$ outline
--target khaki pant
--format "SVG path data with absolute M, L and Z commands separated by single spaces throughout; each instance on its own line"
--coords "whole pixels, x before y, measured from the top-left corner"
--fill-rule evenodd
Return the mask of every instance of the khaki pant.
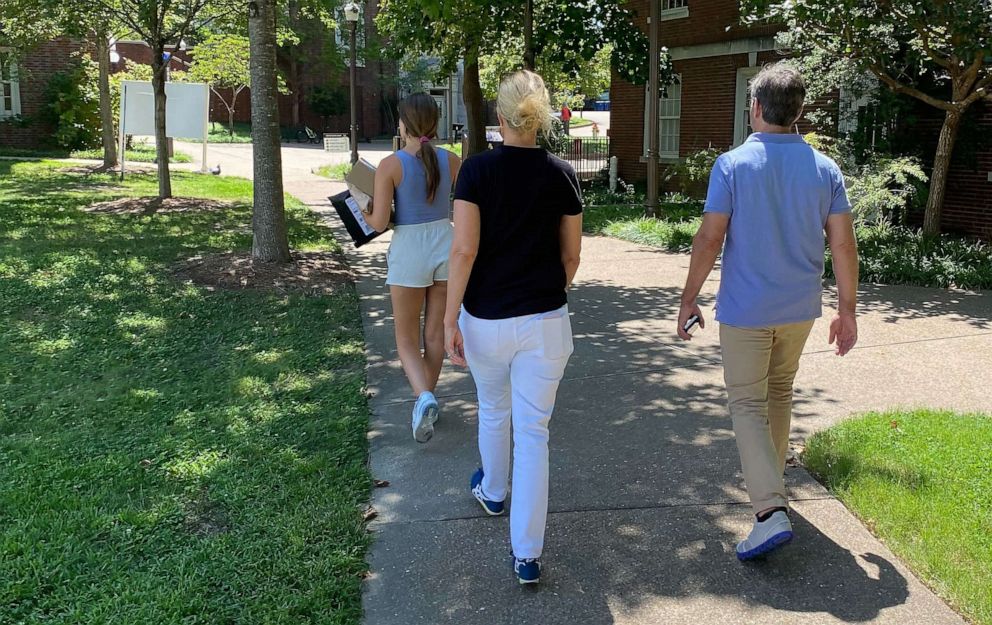
M 788 507 L 783 477 L 791 423 L 794 379 L 799 367 L 799 359 L 813 325 L 813 320 L 765 328 L 742 328 L 721 324 L 720 337 L 729 407 L 747 489 L 755 513 L 774 507 Z

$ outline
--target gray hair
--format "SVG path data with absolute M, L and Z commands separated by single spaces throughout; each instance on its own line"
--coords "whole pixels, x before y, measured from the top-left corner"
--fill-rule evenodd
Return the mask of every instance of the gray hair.
M 761 103 L 763 120 L 767 123 L 778 126 L 790 126 L 795 123 L 801 114 L 806 92 L 805 82 L 799 71 L 785 62 L 765 65 L 752 81 L 750 86 L 752 98 Z

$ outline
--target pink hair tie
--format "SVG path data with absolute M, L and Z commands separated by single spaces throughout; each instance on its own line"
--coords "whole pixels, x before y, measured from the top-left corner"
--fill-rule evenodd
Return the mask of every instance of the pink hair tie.
M 421 144 L 425 144 L 430 142 L 430 138 L 426 136 L 421 136 L 420 138 L 420 142 Z

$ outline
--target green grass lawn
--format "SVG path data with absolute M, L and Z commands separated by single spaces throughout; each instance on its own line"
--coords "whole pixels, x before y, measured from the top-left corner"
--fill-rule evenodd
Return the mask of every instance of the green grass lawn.
M 45 149 L 31 150 L 12 148 L 0 148 L 0 156 L 51 158 L 71 158 L 97 160 L 103 160 L 103 148 L 71 151 L 54 149 Z M 135 144 L 132 149 L 126 151 L 126 161 L 150 163 L 154 162 L 156 155 L 154 146 L 143 144 Z M 179 163 L 188 163 L 193 160 L 186 154 L 176 152 L 169 161 Z
M 677 203 L 663 202 L 661 208 L 665 219 L 644 218 L 644 208 L 642 204 L 617 203 L 589 204 L 589 201 L 608 200 L 610 198 L 599 198 L 587 195 L 587 205 L 585 209 L 583 222 L 585 232 L 610 236 L 675 252 L 686 252 L 691 250 L 692 239 L 700 223 L 698 207 Z
M 803 458 L 806 465 L 899 556 L 943 597 L 977 624 L 992 625 L 992 442 L 992 414 L 964 414 L 929 410 L 867 414 L 810 437 Z
M 316 174 L 333 180 L 343 181 L 345 176 L 351 169 L 351 164 L 347 162 L 343 163 L 322 166 L 313 172 Z
M 174 280 L 170 271 L 176 262 L 196 254 L 246 249 L 250 243 L 250 182 L 179 172 L 172 174 L 175 194 L 237 201 L 236 209 L 149 215 L 89 214 L 80 209 L 93 202 L 153 192 L 155 177 L 133 173 L 121 187 L 111 176 L 64 174 L 55 163 L 0 162 L 0 499 L 0 621 L 14 623 L 358 623 L 367 534 L 361 514 L 369 496 L 363 344 L 356 295 L 350 286 L 328 297 L 248 291 L 210 291 Z M 288 201 L 290 239 L 298 249 L 335 249 L 331 236 L 297 201 Z
M 208 143 L 251 143 L 251 124 L 242 122 L 235 122 L 233 137 L 227 123 L 210 122 L 208 129 Z

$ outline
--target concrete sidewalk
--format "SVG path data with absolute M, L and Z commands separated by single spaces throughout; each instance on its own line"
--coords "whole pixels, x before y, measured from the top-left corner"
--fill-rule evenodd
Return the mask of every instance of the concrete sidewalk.
M 543 580 L 537 591 L 518 586 L 510 568 L 507 519 L 485 517 L 467 490 L 470 475 L 477 466 L 475 390 L 468 372 L 446 365 L 439 388 L 443 412 L 433 441 L 418 446 L 410 435 L 411 394 L 395 355 L 388 295 L 384 287 L 386 240 L 380 240 L 360 250 L 344 245 L 357 279 L 369 359 L 368 382 L 372 398 L 371 463 L 374 476 L 391 484 L 373 493 L 377 517 L 364 605 L 369 625 L 451 624 L 677 624 L 808 623 L 963 624 L 963 620 L 920 583 L 901 562 L 801 468 L 788 468 L 787 479 L 794 501 L 796 542 L 768 561 L 741 566 L 733 555 L 734 544 L 749 528 L 750 519 L 723 390 L 715 322 L 688 344 L 679 342 L 672 330 L 688 258 L 605 238 L 585 238 L 582 264 L 570 301 L 576 348 L 560 390 L 551 436 L 551 497 Z M 929 289 L 865 287 L 860 347 L 843 360 L 829 352 L 825 322 L 818 322 L 802 361 L 794 431 L 797 440 L 860 410 L 918 405 L 987 410 L 987 390 L 976 384 L 976 372 L 992 370 L 992 303 L 989 294 L 947 293 Z M 342 187 L 315 177 L 288 181 L 286 189 L 338 224 L 326 198 Z M 717 282 L 714 274 L 703 301 L 710 306 Z

